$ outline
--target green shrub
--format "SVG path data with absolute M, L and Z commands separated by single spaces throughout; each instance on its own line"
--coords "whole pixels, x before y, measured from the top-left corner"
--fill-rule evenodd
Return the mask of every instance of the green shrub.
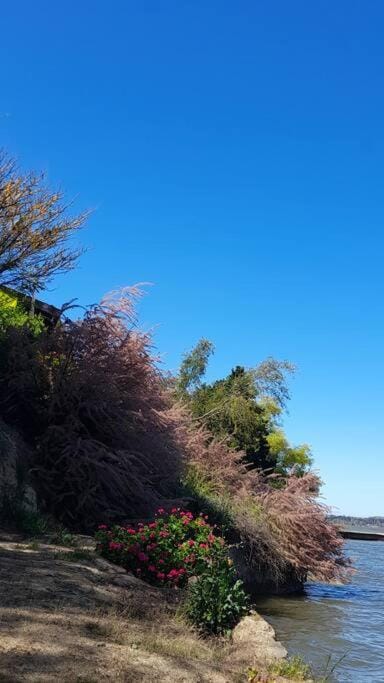
M 200 515 L 196 517 L 189 511 L 184 511 L 179 508 L 173 508 L 168 515 L 161 507 L 154 521 L 147 524 L 139 524 L 135 527 L 129 527 L 100 525 L 96 535 L 96 548 L 106 559 L 123 566 L 144 580 L 159 585 L 168 583 L 179 586 L 185 585 L 189 576 L 200 576 L 215 558 L 226 558 L 227 552 L 223 539 L 214 533 L 215 529 L 207 523 L 206 516 Z
M 130 570 L 137 576 L 153 584 L 161 585 L 186 586 L 190 576 L 196 581 L 189 586 L 185 605 L 183 609 L 185 615 L 202 633 L 221 634 L 228 632 L 247 611 L 247 598 L 242 586 L 242 582 L 236 579 L 236 574 L 228 555 L 228 550 L 224 540 L 215 534 L 216 528 L 207 523 L 207 515 L 194 516 L 191 512 L 174 508 L 167 514 L 161 507 L 154 521 L 147 524 L 139 524 L 135 527 L 129 527 L 100 525 L 96 535 L 96 548 L 105 558 Z
M 300 681 L 304 681 L 311 677 L 311 672 L 310 668 L 298 654 L 287 659 L 283 659 L 271 665 L 270 672 L 275 675 L 283 676 L 286 678 Z
M 286 659 L 282 659 L 269 665 L 268 670 L 269 674 L 291 680 L 298 681 L 306 681 L 312 677 L 311 669 L 299 655 L 295 655 Z M 257 681 L 264 680 L 264 672 L 261 672 L 254 668 L 248 670 L 247 674 L 249 683 L 256 683 Z
M 193 498 L 196 502 L 198 509 L 203 510 L 209 515 L 210 519 L 215 521 L 225 533 L 233 524 L 233 516 L 231 508 L 232 502 L 230 496 L 223 491 L 218 491 L 209 479 L 200 472 L 198 467 L 188 463 L 185 469 L 184 475 L 182 483 L 183 487 L 183 494 L 188 497 Z
M 26 509 L 23 504 L 23 499 L 13 495 L 3 496 L 0 503 L 0 516 L 4 523 L 8 524 L 15 528 L 19 532 L 28 536 L 40 536 L 44 534 L 48 531 L 48 522 L 39 512 Z
M 70 532 L 64 526 L 60 524 L 56 524 L 53 529 L 53 533 L 49 541 L 53 544 L 65 546 L 70 547 L 76 547 L 78 543 L 78 540 L 76 536 Z
M 209 565 L 204 573 L 189 588 L 186 603 L 184 608 L 187 618 L 202 632 L 208 634 L 227 634 L 248 611 L 248 600 L 241 581 L 236 579 L 236 574 L 228 559 L 220 558 L 214 558 L 213 562 Z
M 31 316 L 25 308 L 15 299 L 0 291 L 0 335 L 5 332 L 8 328 L 15 327 L 26 327 L 35 335 L 39 334 L 44 328 L 44 319 L 39 315 Z

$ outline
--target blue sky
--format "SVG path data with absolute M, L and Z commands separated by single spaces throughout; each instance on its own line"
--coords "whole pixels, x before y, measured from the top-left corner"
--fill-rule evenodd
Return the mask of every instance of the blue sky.
M 348 514 L 384 514 L 382 498 L 384 467 L 382 439 L 384 367 L 383 343 L 384 97 L 384 5 L 380 0 L 274 1 L 179 0 L 27 2 L 2 7 L 0 141 L 25 167 L 45 170 L 50 183 L 64 188 L 77 209 L 95 208 L 81 239 L 90 248 L 77 271 L 57 281 L 44 298 L 58 304 L 77 296 L 81 303 L 92 303 L 111 288 L 137 282 L 153 282 L 139 310 L 144 326 L 152 328 L 166 368 L 176 369 L 182 353 L 204 335 L 217 345 L 209 376 L 220 377 L 236 364 L 254 365 L 267 355 L 290 359 L 298 365 L 286 427 L 292 441 L 312 444 L 316 465 L 326 483 L 324 493 L 328 502 Z

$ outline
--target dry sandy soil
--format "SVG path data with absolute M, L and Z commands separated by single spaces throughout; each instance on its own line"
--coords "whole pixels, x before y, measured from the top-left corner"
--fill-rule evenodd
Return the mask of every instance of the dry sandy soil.
M 237 683 L 247 680 L 246 669 L 256 664 L 262 670 L 266 660 L 280 659 L 286 652 L 275 640 L 273 629 L 257 615 L 245 618 L 234 631 L 233 640 L 202 639 L 176 616 L 177 593 L 170 597 L 95 555 L 91 540 L 80 536 L 76 549 L 35 541 L 29 542 L 10 534 L 0 532 L 0 681 L 38 683 L 56 682 L 60 683 L 112 681 L 118 683 L 162 682 L 166 683 Z M 262 681 L 283 680 L 261 676 Z
M 127 682 L 151 681 L 196 683 L 208 681 L 215 683 L 245 680 L 239 673 L 244 670 L 240 661 L 234 668 L 231 659 L 231 645 L 202 640 L 174 616 L 174 599 L 170 603 L 158 590 L 148 586 L 122 570 L 95 556 L 92 548 L 71 549 L 43 543 L 23 541 L 14 536 L 3 533 L 0 537 L 0 681 L 14 682 L 23 681 L 40 683 L 55 681 L 92 683 L 105 680 Z

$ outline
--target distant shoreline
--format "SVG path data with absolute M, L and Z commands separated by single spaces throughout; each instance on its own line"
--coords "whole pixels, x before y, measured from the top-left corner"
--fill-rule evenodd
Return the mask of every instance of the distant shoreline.
M 384 532 L 384 517 L 379 516 L 375 517 L 357 517 L 342 515 L 330 515 L 329 520 L 339 525 L 341 525 L 346 529 L 350 529 L 356 531 L 362 530 L 360 531 Z

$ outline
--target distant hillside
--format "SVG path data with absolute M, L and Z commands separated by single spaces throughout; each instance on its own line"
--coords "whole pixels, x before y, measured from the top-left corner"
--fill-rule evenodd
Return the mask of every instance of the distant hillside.
M 331 521 L 350 527 L 384 527 L 384 517 L 379 516 L 375 517 L 363 517 L 365 518 L 348 516 L 338 515 L 330 515 L 329 518 Z

